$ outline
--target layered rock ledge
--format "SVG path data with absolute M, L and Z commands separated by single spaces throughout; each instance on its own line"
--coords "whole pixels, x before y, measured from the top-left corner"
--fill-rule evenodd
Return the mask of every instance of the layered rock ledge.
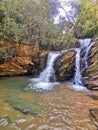
M 47 52 L 43 50 L 39 50 L 36 46 L 26 45 L 17 44 L 13 46 L 13 44 L 1 41 L 0 44 L 0 49 L 4 51 L 1 51 L 0 54 L 0 76 L 11 76 L 16 75 L 33 74 L 33 75 L 37 74 L 44 69 L 47 55 L 48 52 Z
M 56 77 L 58 81 L 61 81 L 68 80 L 74 76 L 75 70 L 75 58 L 76 52 L 73 48 L 73 50 L 69 50 L 64 52 L 63 53 L 60 57 L 57 58 L 55 64 L 54 63 L 54 68 L 56 71 Z
M 14 45 L 8 42 L 5 42 L 1 41 L 0 44 L 0 49 L 4 51 L 0 53 L 0 76 L 8 76 L 21 75 L 28 74 L 37 75 L 42 71 L 44 70 L 46 64 L 46 60 L 47 58 L 48 52 L 44 50 L 39 50 L 39 48 L 35 46 L 27 45 L 17 44 L 13 46 Z M 56 69 L 56 79 L 61 81 L 63 80 L 67 80 L 73 76 L 75 65 L 74 67 L 75 61 L 75 50 L 69 50 L 61 53 L 63 54 L 59 56 L 56 60 L 54 66 L 55 71 Z
M 89 57 L 89 67 L 86 69 L 85 74 L 84 80 L 86 85 L 87 85 L 89 89 L 96 90 L 98 90 L 98 40 L 95 40 L 97 41 L 93 41 L 95 42 L 93 46 L 92 51 Z

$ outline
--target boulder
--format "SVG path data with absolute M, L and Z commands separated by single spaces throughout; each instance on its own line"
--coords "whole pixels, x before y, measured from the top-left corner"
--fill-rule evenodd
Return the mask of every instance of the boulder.
M 67 80 L 73 77 L 74 76 L 75 68 L 74 70 L 75 66 L 75 59 L 76 51 L 74 50 L 68 50 L 68 51 L 61 53 L 63 54 L 59 56 L 56 60 L 54 66 L 55 71 L 56 69 L 56 79 L 60 81 Z
M 98 90 L 98 40 L 96 40 L 93 46 L 92 51 L 89 57 L 89 66 L 85 71 L 85 76 L 83 78 L 85 83 L 88 87 L 90 89 L 94 90 Z

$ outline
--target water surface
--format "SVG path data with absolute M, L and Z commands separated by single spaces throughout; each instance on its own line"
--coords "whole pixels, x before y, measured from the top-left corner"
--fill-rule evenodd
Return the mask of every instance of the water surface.
M 3 77 L 5 78 L 0 78 L 0 130 L 96 130 L 96 128 L 92 122 L 91 118 L 90 117 L 89 109 L 94 108 L 98 108 L 98 100 L 94 100 L 87 95 L 90 94 L 94 94 L 98 96 L 98 92 L 91 92 L 87 93 L 73 91 L 69 89 L 68 90 L 69 84 L 70 83 L 63 83 L 56 87 L 52 90 L 51 91 L 37 92 L 33 90 L 28 90 L 27 83 L 27 82 L 29 78 L 27 77 L 11 77 L 7 78 Z M 33 112 L 31 113 L 26 113 L 24 114 L 18 110 L 13 108 L 13 104 L 12 106 L 8 101 L 8 99 L 15 100 L 19 103 L 22 103 L 18 101 L 20 100 L 23 101 L 23 104 L 19 104 L 17 105 L 22 105 L 22 108 L 26 105 L 30 107 L 31 108 Z M 24 104 L 25 101 L 25 105 Z

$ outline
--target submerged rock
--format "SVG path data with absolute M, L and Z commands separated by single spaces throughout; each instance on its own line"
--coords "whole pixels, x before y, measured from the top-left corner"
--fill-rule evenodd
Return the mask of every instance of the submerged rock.
M 94 45 L 93 46 L 92 51 L 89 57 L 89 66 L 85 71 L 85 76 L 83 78 L 85 82 L 85 83 L 88 87 L 90 89 L 94 90 L 98 90 L 98 40 L 96 40 Z
M 5 101 L 11 105 L 14 109 L 19 111 L 24 114 L 30 114 L 37 117 L 40 116 L 41 116 L 41 114 L 42 106 L 38 104 L 30 102 L 22 98 L 12 97 L 8 97 Z
M 64 81 L 62 80 L 67 80 L 73 77 L 75 69 L 74 70 L 75 66 L 75 57 L 76 51 L 74 50 L 69 50 L 65 52 L 64 52 L 61 56 L 57 58 L 55 62 L 54 67 L 56 70 L 56 76 L 57 80 Z

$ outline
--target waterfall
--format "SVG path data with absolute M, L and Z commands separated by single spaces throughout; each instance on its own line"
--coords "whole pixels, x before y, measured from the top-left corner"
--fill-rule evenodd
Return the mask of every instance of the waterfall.
M 40 81 L 45 82 L 54 82 L 56 80 L 55 77 L 55 71 L 53 67 L 54 62 L 57 56 L 59 56 L 59 53 L 56 53 L 50 52 L 48 56 L 46 67 L 44 71 L 42 72 L 41 73 L 39 76 Z
M 84 58 L 83 56 L 82 60 L 84 64 L 84 65 L 81 69 L 81 73 L 83 73 L 83 72 L 88 66 L 88 60 L 89 54 L 92 48 L 92 45 L 95 43 L 93 42 L 92 41 L 90 38 L 88 39 L 81 40 L 83 39 L 79 40 L 81 47 L 81 52 L 83 50 L 85 53 Z
M 46 66 L 46 68 L 42 71 L 38 77 L 39 78 L 32 78 L 30 81 L 29 87 L 35 89 L 39 91 L 44 90 L 50 90 L 54 87 L 53 86 L 58 84 L 59 83 L 55 82 L 56 80 L 55 75 L 55 71 L 53 67 L 53 65 L 55 61 L 55 59 L 62 53 L 58 52 L 54 52 L 56 53 L 50 52 L 48 55 Z
M 93 43 L 91 43 L 91 39 L 87 38 L 89 39 L 81 39 L 79 40 L 80 46 L 79 48 L 76 48 L 76 60 L 75 64 L 76 70 L 74 78 L 74 82 L 77 86 L 78 85 L 82 86 L 83 85 L 82 78 L 82 74 L 84 70 L 88 67 L 88 57 L 92 47 Z M 83 52 L 83 56 L 81 58 L 81 56 Z M 82 68 L 81 66 L 82 63 Z
M 74 80 L 72 84 L 71 82 L 71 88 L 78 91 L 85 91 L 87 90 L 86 87 L 83 86 L 82 77 L 84 70 L 89 66 L 88 61 L 89 56 L 91 52 L 92 46 L 94 43 L 91 42 L 91 39 L 80 39 L 79 42 L 80 47 L 75 49 L 76 51 L 75 69 Z M 46 68 L 42 71 L 38 77 L 39 78 L 32 78 L 30 81 L 29 87 L 35 89 L 39 91 L 44 90 L 51 90 L 53 87 L 54 86 L 58 84 L 58 82 L 56 82 L 55 74 L 54 63 L 57 57 L 61 55 L 64 52 L 62 51 L 60 52 L 50 52 L 48 55 L 46 66 Z
M 76 51 L 76 60 L 75 64 L 76 70 L 75 74 L 74 83 L 78 85 L 82 85 L 82 79 L 81 81 L 82 77 L 80 67 L 80 63 L 81 57 L 80 56 L 81 48 L 77 48 Z

